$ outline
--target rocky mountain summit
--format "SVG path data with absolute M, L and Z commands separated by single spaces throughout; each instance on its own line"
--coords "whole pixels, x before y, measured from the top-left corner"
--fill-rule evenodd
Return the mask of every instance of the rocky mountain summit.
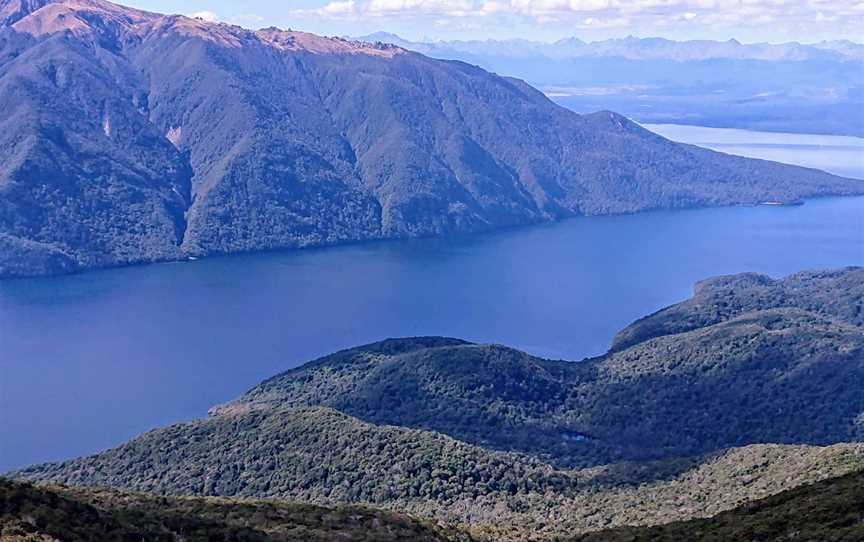
M 180 16 L 149 13 L 98 0 L 0 0 L 0 132 L 0 276 L 52 274 L 99 267 L 226 253 L 318 245 L 357 240 L 477 231 L 573 216 L 633 212 L 648 209 L 797 200 L 804 197 L 863 193 L 864 183 L 812 170 L 731 156 L 668 141 L 611 112 L 580 116 L 556 105 L 528 85 L 460 62 L 436 60 L 393 46 L 272 29 L 252 30 Z

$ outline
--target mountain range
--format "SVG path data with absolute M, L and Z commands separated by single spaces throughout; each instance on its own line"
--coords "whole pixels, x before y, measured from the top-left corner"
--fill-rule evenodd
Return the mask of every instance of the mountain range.
M 154 430 L 116 448 L 88 457 L 27 468 L 10 474 L 20 481 L 114 488 L 166 495 L 290 500 L 329 506 L 352 504 L 372 505 L 440 522 L 483 540 L 548 540 L 618 526 L 652 525 L 709 517 L 788 489 L 864 470 L 864 398 L 853 384 L 864 378 L 864 267 L 798 274 L 780 280 L 751 274 L 715 278 L 698 284 L 693 298 L 641 319 L 622 331 L 607 354 L 577 363 L 542 359 L 500 345 L 482 345 L 441 337 L 393 339 L 333 354 L 268 379 L 236 400 L 213 408 L 208 418 Z
M 156 14 L 119 6 L 102 0 L 0 0 L 0 107 L 6 113 L 0 121 L 0 277 L 47 275 L 109 266 L 374 239 L 470 232 L 577 216 L 634 212 L 648 209 L 793 201 L 812 196 L 864 194 L 864 183 L 817 171 L 731 156 L 666 140 L 611 112 L 579 115 L 559 106 L 522 81 L 492 74 L 462 62 L 436 60 L 389 44 L 361 42 L 269 28 L 256 31 L 182 16 Z
M 811 44 L 743 44 L 733 39 L 725 42 L 701 40 L 679 42 L 660 38 L 625 38 L 589 43 L 573 38 L 547 43 L 524 40 L 411 42 L 396 35 L 380 32 L 359 39 L 392 44 L 437 58 L 462 60 L 498 73 L 519 77 L 544 90 L 551 99 L 577 112 L 611 109 L 643 123 L 668 123 L 787 132 L 864 136 L 864 45 L 848 41 L 836 41 Z
M 544 42 L 521 39 L 497 40 L 409 41 L 393 33 L 377 32 L 356 38 L 363 41 L 389 43 L 435 57 L 453 54 L 457 52 L 476 55 L 524 57 L 545 56 L 551 59 L 589 57 L 616 57 L 634 60 L 669 60 L 681 62 L 724 59 L 734 60 L 790 61 L 827 60 L 864 60 L 864 45 L 847 40 L 824 41 L 810 44 L 791 42 L 777 44 L 763 43 L 744 44 L 734 39 L 726 41 L 700 40 L 676 41 L 658 37 L 642 38 L 631 36 L 592 42 L 587 42 L 575 37 L 566 38 L 553 42 Z

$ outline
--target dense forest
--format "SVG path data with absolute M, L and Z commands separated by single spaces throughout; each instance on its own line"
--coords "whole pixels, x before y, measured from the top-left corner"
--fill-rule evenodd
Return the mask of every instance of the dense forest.
M 208 418 L 152 431 L 114 449 L 90 457 L 31 467 L 12 474 L 16 479 L 151 492 L 158 494 L 287 499 L 320 504 L 368 504 L 434 519 L 495 540 L 540 540 L 619 525 L 649 525 L 709 516 L 796 486 L 864 469 L 864 398 L 854 385 L 864 377 L 864 336 L 860 312 L 864 298 L 864 268 L 848 268 L 834 271 L 801 273 L 777 280 L 751 274 L 720 278 L 698 284 L 694 298 L 636 322 L 620 334 L 609 354 L 577 363 L 541 359 L 510 348 L 436 337 L 394 339 L 336 353 L 273 377 L 231 403 L 215 407 Z
M 582 116 L 558 105 L 523 81 L 502 77 L 461 62 L 437 60 L 390 45 L 360 42 L 271 28 L 256 31 L 193 18 L 144 12 L 99 0 L 1 1 L 0 6 L 0 110 L 6 112 L 0 123 L 0 277 L 62 273 L 107 266 L 365 240 L 473 232 L 584 215 L 599 215 L 665 208 L 795 201 L 812 196 L 864 194 L 864 182 L 803 168 L 734 156 L 669 141 L 608 110 Z

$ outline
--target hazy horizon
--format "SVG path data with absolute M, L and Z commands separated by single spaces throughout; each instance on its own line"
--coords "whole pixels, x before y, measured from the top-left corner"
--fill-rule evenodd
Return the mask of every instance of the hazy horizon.
M 363 35 L 381 31 L 393 33 L 411 41 L 511 39 L 551 42 L 572 37 L 592 41 L 631 36 L 664 38 L 679 41 L 699 39 L 721 41 L 735 39 L 743 43 L 811 43 L 844 39 L 860 43 L 860 29 L 864 24 L 864 5 L 852 0 L 833 1 L 777 0 L 758 2 L 750 0 L 646 0 L 625 3 L 612 0 L 299 0 L 288 4 L 267 0 L 253 0 L 241 3 L 224 0 L 194 0 L 182 3 L 175 0 L 129 0 L 121 3 L 151 11 L 192 15 L 253 28 L 273 26 L 303 30 L 326 35 Z

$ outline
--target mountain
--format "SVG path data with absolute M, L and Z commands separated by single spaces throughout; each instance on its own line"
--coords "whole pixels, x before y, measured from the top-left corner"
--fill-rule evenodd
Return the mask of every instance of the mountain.
M 743 44 L 735 40 L 722 42 L 703 40 L 677 42 L 660 38 L 623 38 L 587 43 L 573 37 L 552 43 L 513 40 L 412 42 L 391 34 L 377 33 L 360 39 L 393 44 L 437 58 L 459 60 L 478 65 L 491 71 L 521 78 L 542 89 L 557 102 L 580 113 L 610 108 L 643 123 L 670 123 L 787 132 L 864 136 L 864 110 L 861 105 L 864 82 L 864 45 L 846 41 L 823 42 L 812 44 Z
M 468 232 L 575 216 L 631 212 L 648 209 L 797 200 L 806 197 L 863 193 L 864 184 L 811 170 L 730 156 L 668 141 L 611 112 L 580 116 L 558 106 L 523 82 L 494 75 L 464 63 L 435 60 L 392 45 L 330 38 L 271 28 L 256 31 L 179 16 L 166 16 L 126 8 L 100 0 L 0 0 L 0 104 L 3 108 L 0 165 L 0 276 L 52 274 L 105 266 L 370 239 Z
M 864 45 L 845 40 L 826 41 L 810 44 L 791 42 L 776 44 L 762 43 L 744 44 L 734 39 L 726 41 L 702 40 L 676 41 L 658 37 L 640 38 L 630 36 L 591 42 L 585 42 L 575 37 L 565 38 L 551 43 L 521 39 L 497 40 L 463 40 L 414 42 L 388 32 L 378 32 L 355 38 L 360 41 L 390 43 L 436 57 L 456 53 L 490 56 L 530 56 L 541 55 L 552 59 L 586 57 L 617 57 L 635 60 L 670 60 L 680 62 L 724 59 L 731 60 L 789 61 L 827 60 L 861 60 L 864 56 Z
M 834 40 L 832 41 L 824 41 L 812 44 L 812 47 L 833 51 L 848 57 L 858 59 L 864 59 L 864 44 L 854 42 L 847 40 Z
M 355 506 L 325 507 L 268 501 L 229 501 L 222 499 L 168 499 L 160 497 L 111 491 L 35 486 L 0 479 L 0 538 L 5 542 L 29 542 L 61 540 L 65 542 L 116 542 L 136 540 L 155 542 L 230 540 L 236 542 L 293 542 L 368 541 L 468 542 L 472 539 L 466 535 L 400 514 Z
M 596 530 L 615 525 L 646 525 L 709 516 L 786 489 L 864 468 L 864 399 L 853 385 L 864 377 L 864 338 L 861 317 L 864 300 L 864 267 L 801 273 L 780 280 L 752 274 L 716 278 L 698 284 L 695 297 L 636 322 L 621 334 L 609 354 L 577 363 L 546 360 L 505 347 L 444 338 L 394 339 L 332 354 L 267 380 L 235 401 L 214 408 L 209 418 L 151 431 L 119 447 L 94 456 L 27 468 L 11 475 L 23 480 L 118 488 L 164 494 L 292 499 L 322 504 L 367 503 L 469 527 L 472 535 L 520 540 Z
M 864 539 L 864 522 L 860 513 L 864 506 L 864 473 L 859 472 L 793 489 L 743 506 L 708 519 L 694 520 L 647 528 L 626 527 L 608 531 L 591 533 L 575 538 L 573 542 L 677 542 L 682 540 L 697 539 L 703 542 L 722 542 L 734 540 L 758 540 L 766 542 L 784 542 L 792 540 L 818 540 L 824 542 L 838 542 Z

